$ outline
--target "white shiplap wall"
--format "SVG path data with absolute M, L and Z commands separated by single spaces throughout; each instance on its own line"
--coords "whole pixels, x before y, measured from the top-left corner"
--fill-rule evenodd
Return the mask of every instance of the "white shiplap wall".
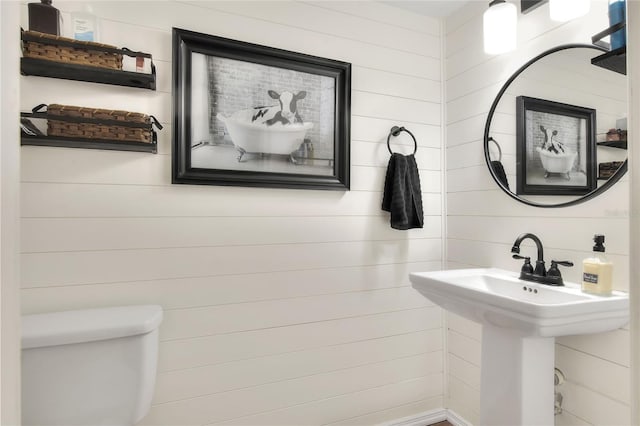
M 589 255 L 593 233 L 606 233 L 609 256 L 615 263 L 615 288 L 621 290 L 628 290 L 628 179 L 624 178 L 615 187 L 596 199 L 574 207 L 559 209 L 535 209 L 516 202 L 501 192 L 494 183 L 484 162 L 482 140 L 484 125 L 492 100 L 509 75 L 530 58 L 551 47 L 570 42 L 590 43 L 590 37 L 607 26 L 606 1 L 592 1 L 592 10 L 589 16 L 562 25 L 548 20 L 548 4 L 525 15 L 519 15 L 518 50 L 512 53 L 498 56 L 484 55 L 482 45 L 482 14 L 486 8 L 485 2 L 472 2 L 445 22 L 445 86 L 447 113 L 446 167 L 447 173 L 447 260 L 449 267 L 492 266 L 515 270 L 521 266 L 510 258 L 510 246 L 520 233 L 533 232 L 543 240 L 546 259 L 572 259 L 577 265 L 563 272 L 567 280 L 580 283 L 581 260 Z M 560 338 L 556 346 L 556 365 L 566 374 L 567 382 L 559 389 L 564 396 L 564 413 L 556 418 L 556 424 L 589 425 L 628 425 L 630 421 L 629 402 L 629 332 L 627 328 L 603 334 Z M 447 406 L 474 423 L 478 421 L 479 405 L 481 327 L 454 315 L 447 315 L 448 364 L 448 385 Z
M 441 268 L 441 47 L 439 22 L 378 3 L 336 2 L 132 2 L 92 2 L 94 13 L 99 17 L 101 42 L 152 53 L 159 73 L 157 92 L 121 87 L 35 77 L 20 77 L 21 108 L 25 111 L 42 102 L 132 110 L 156 115 L 165 127 L 159 134 L 159 154 L 38 147 L 22 147 L 22 310 L 24 314 L 90 307 L 155 303 L 164 307 L 157 386 L 151 411 L 143 425 L 259 424 L 371 424 L 443 406 L 443 341 L 440 310 L 411 289 L 407 272 Z M 348 192 L 171 185 L 171 31 L 172 26 L 353 63 L 351 154 L 352 190 Z M 419 139 L 418 154 L 426 215 L 424 230 L 392 231 L 380 207 L 387 158 L 386 135 L 395 124 L 407 126 Z M 55 1 L 69 23 L 69 13 L 83 7 L 84 3 Z M 410 139 L 397 140 L 398 149 L 412 149 Z M 27 27 L 26 1 L 23 5 L 22 26 Z

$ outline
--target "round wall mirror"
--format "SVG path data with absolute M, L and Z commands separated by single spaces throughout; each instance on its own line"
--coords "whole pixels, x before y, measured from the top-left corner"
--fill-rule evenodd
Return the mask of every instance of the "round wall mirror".
M 556 47 L 540 54 L 518 69 L 502 87 L 492 105 L 485 125 L 484 148 L 486 162 L 495 181 L 510 197 L 529 205 L 539 207 L 562 207 L 577 204 L 599 195 L 620 179 L 627 169 L 627 79 L 625 75 L 592 64 L 590 60 L 606 51 L 598 46 L 582 44 L 571 44 Z

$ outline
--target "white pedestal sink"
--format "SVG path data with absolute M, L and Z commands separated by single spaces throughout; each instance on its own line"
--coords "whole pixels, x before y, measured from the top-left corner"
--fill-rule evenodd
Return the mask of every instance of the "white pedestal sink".
M 610 296 L 599 296 L 583 293 L 578 285 L 570 283 L 557 287 L 520 280 L 517 273 L 492 268 L 440 271 L 409 274 L 413 287 L 426 297 L 443 308 L 483 325 L 481 372 L 481 404 L 480 423 L 484 426 L 552 426 L 554 422 L 554 385 L 553 381 L 555 340 L 556 336 L 597 333 L 615 329 L 627 324 L 629 317 L 629 302 L 627 293 L 615 292 Z

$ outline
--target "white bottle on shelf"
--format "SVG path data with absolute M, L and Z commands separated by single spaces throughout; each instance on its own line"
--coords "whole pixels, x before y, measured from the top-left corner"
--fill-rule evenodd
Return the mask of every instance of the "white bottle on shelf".
M 90 6 L 86 6 L 84 11 L 74 12 L 71 14 L 72 28 L 72 34 L 74 39 L 82 41 L 98 42 L 97 31 L 97 21 L 96 16 L 92 13 Z

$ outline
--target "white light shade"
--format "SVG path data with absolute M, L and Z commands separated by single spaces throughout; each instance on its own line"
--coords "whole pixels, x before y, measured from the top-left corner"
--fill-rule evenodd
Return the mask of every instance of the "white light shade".
M 549 3 L 550 17 L 553 21 L 564 22 L 586 15 L 590 9 L 590 0 L 550 0 Z
M 516 46 L 517 32 L 517 9 L 515 5 L 510 3 L 493 1 L 484 13 L 483 18 L 484 50 L 487 54 L 500 54 L 515 50 Z

